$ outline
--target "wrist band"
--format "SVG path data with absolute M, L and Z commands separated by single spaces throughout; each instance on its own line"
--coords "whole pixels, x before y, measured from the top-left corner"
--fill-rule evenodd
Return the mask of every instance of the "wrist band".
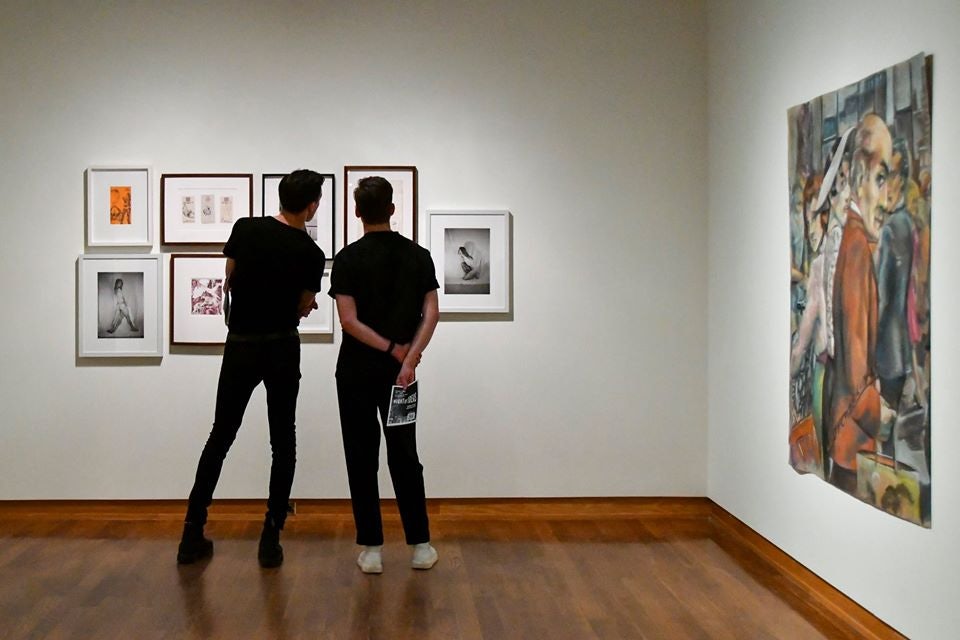
M 392 351 L 395 346 L 395 342 L 391 341 L 388 347 L 385 351 L 385 353 L 390 354 L 392 355 Z

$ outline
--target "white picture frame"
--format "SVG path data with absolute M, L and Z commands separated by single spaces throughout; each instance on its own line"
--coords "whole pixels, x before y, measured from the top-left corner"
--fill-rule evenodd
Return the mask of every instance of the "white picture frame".
M 316 296 L 318 308 L 312 311 L 307 317 L 300 320 L 298 330 L 301 335 L 332 335 L 334 331 L 334 300 L 328 295 L 330 283 L 331 268 L 325 268 L 323 276 L 321 290 Z
M 333 259 L 335 252 L 334 244 L 335 230 L 335 216 L 336 176 L 331 173 L 322 174 L 324 181 L 319 208 L 312 221 L 307 223 L 307 232 L 323 251 L 326 259 Z M 261 216 L 274 215 L 280 211 L 280 204 L 278 191 L 279 183 L 286 174 L 271 173 L 262 175 L 261 208 Z
M 361 220 L 357 217 L 353 192 L 362 178 L 373 176 L 381 176 L 390 182 L 394 190 L 393 202 L 395 206 L 395 212 L 390 221 L 391 229 L 413 241 L 417 240 L 418 174 L 416 166 L 344 166 L 343 221 L 343 247 L 361 238 L 363 234 L 363 226 Z
M 441 312 L 470 313 L 510 313 L 511 258 L 510 239 L 510 212 L 505 210 L 470 210 L 466 211 L 432 210 L 428 212 L 428 246 L 434 262 L 439 288 L 439 308 Z
M 93 166 L 86 169 L 86 215 L 88 247 L 153 247 L 152 169 L 148 166 Z
M 161 255 L 155 254 L 94 255 L 79 255 L 77 264 L 78 282 L 77 344 L 79 357 L 162 357 L 162 336 L 163 332 Z
M 229 238 L 234 222 L 241 217 L 253 216 L 253 174 L 162 174 L 160 185 L 161 217 L 161 244 L 166 245 L 222 246 Z
M 224 299 L 223 284 L 225 280 L 226 256 L 215 254 L 172 254 L 170 260 L 170 345 L 225 345 L 228 330 L 224 318 Z

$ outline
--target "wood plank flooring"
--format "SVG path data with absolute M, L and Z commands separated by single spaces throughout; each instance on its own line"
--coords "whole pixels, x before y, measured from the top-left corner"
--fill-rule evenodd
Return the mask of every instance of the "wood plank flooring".
M 255 503 L 216 505 L 206 531 L 216 541 L 214 558 L 195 566 L 179 567 L 174 563 L 184 505 L 176 503 L 94 504 L 0 503 L 0 638 L 300 638 L 587 639 L 591 638 L 684 639 L 900 638 L 898 634 L 864 612 L 851 622 L 829 605 L 844 600 L 841 593 L 815 599 L 788 560 L 771 561 L 733 518 L 707 501 L 437 501 L 431 503 L 431 529 L 441 559 L 432 571 L 412 571 L 394 506 L 385 506 L 384 574 L 364 576 L 353 563 L 358 551 L 346 502 L 302 504 L 282 536 L 286 559 L 281 569 L 261 570 L 255 559 L 262 507 Z

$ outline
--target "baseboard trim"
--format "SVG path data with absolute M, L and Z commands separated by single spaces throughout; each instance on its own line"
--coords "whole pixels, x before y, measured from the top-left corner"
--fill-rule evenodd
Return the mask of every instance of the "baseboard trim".
M 599 497 L 592 498 L 428 498 L 428 511 L 432 520 L 519 520 L 678 518 L 709 518 L 714 503 L 706 497 L 663 498 L 659 497 Z M 138 521 L 182 520 L 186 507 L 185 500 L 30 500 L 26 501 L 0 501 L 0 521 L 25 517 L 48 520 L 63 519 Z M 223 499 L 213 501 L 208 518 L 211 522 L 253 520 L 262 519 L 266 502 L 262 499 Z M 291 499 L 298 520 L 353 518 L 348 499 L 296 499 Z M 382 499 L 384 521 L 399 518 L 395 499 Z
M 716 503 L 712 503 L 711 518 L 716 536 L 728 536 L 733 542 L 764 561 L 769 567 L 787 580 L 794 587 L 866 639 L 889 640 L 905 640 L 906 636 L 901 634 L 744 523 Z
M 702 497 L 590 497 L 582 498 L 443 498 L 428 500 L 428 511 L 432 521 L 555 520 L 688 519 L 708 523 L 714 539 L 731 544 L 758 559 L 788 582 L 791 587 L 829 612 L 839 621 L 866 639 L 901 640 L 905 637 L 807 568 L 710 499 Z M 62 520 L 136 522 L 181 521 L 187 504 L 184 500 L 30 500 L 26 501 L 0 501 L 0 522 L 24 518 L 47 521 Z M 351 521 L 352 515 L 349 499 L 295 499 L 296 521 Z M 253 521 L 263 518 L 265 500 L 259 499 L 215 500 L 210 510 L 210 521 Z M 384 499 L 383 519 L 387 521 L 399 520 L 395 501 Z

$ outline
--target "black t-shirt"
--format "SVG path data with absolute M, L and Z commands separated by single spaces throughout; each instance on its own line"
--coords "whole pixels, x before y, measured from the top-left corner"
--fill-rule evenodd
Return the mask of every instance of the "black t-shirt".
M 427 250 L 397 233 L 389 231 L 368 233 L 339 252 L 334 260 L 329 295 L 334 298 L 338 294 L 348 295 L 355 299 L 358 320 L 370 327 L 380 335 L 399 344 L 408 343 L 413 339 L 422 317 L 422 307 L 425 294 L 439 288 L 432 259 Z M 368 372 L 397 364 L 392 356 L 365 345 L 345 332 L 336 370 L 338 374 Z
M 237 333 L 248 334 L 272 333 L 296 328 L 299 323 L 298 304 L 303 290 L 320 291 L 326 256 L 305 231 L 290 226 L 272 217 L 240 218 L 233 226 L 231 235 L 223 250 L 224 255 L 235 260 L 236 264 L 230 278 L 231 302 L 229 329 Z

